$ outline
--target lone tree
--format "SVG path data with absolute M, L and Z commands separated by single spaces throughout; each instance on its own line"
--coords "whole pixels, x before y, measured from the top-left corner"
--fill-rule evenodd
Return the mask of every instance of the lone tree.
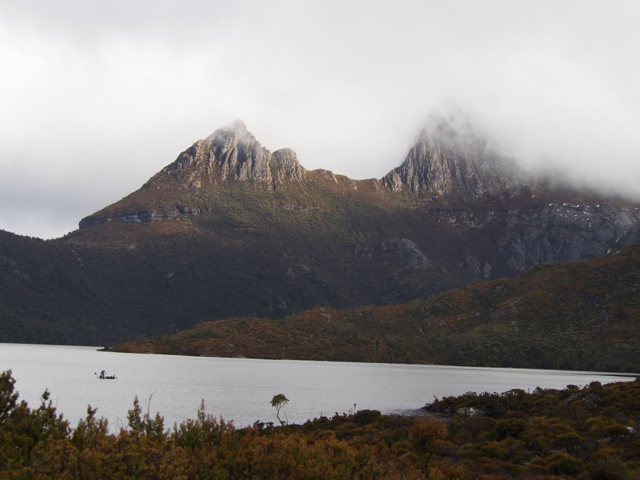
M 279 414 L 281 409 L 285 404 L 289 402 L 289 401 L 284 394 L 279 394 L 274 396 L 270 403 L 275 409 L 276 407 L 276 414 L 277 418 L 283 426 L 284 426 L 286 422 L 280 419 Z M 285 413 L 285 417 L 286 419 L 286 415 Z

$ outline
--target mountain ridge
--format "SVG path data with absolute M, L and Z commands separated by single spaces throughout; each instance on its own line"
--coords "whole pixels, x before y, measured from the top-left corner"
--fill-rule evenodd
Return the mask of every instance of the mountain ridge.
M 47 336 L 61 343 L 109 343 L 185 329 L 199 322 L 238 316 L 278 318 L 319 305 L 335 308 L 355 308 L 365 305 L 390 305 L 427 297 L 461 286 L 502 277 L 512 277 L 537 264 L 594 258 L 614 249 L 640 241 L 640 211 L 637 204 L 616 202 L 594 195 L 551 186 L 541 181 L 523 181 L 510 159 L 495 152 L 487 136 L 479 134 L 457 114 L 437 121 L 419 137 L 404 163 L 381 179 L 356 180 L 321 169 L 305 170 L 292 149 L 268 150 L 239 122 L 234 123 L 193 144 L 130 195 L 81 220 L 79 229 L 59 239 L 36 243 L 9 234 L 0 236 L 0 258 L 8 258 L 0 267 L 0 328 L 0 341 L 43 341 Z
M 600 197 L 587 196 L 564 188 L 551 187 L 543 180 L 536 180 L 524 174 L 510 158 L 495 151 L 486 136 L 477 133 L 458 107 L 453 106 L 438 116 L 431 116 L 431 126 L 422 130 L 403 163 L 380 179 L 355 180 L 321 169 L 309 171 L 300 164 L 294 151 L 286 148 L 271 152 L 260 144 L 241 121 L 237 121 L 196 142 L 173 162 L 155 175 L 138 190 L 119 202 L 81 220 L 80 230 L 112 221 L 128 224 L 163 222 L 201 216 L 211 217 L 225 209 L 238 186 L 261 197 L 262 206 L 269 204 L 272 210 L 299 210 L 336 213 L 331 203 L 348 201 L 373 202 L 377 208 L 419 210 L 439 216 L 435 221 L 481 229 L 497 222 L 499 217 L 510 227 L 522 225 L 516 232 L 493 241 L 501 252 L 511 256 L 506 261 L 508 267 L 519 272 L 538 263 L 582 259 L 604 254 L 614 248 L 640 240 L 640 216 L 637 208 L 615 205 Z M 193 231 L 193 225 L 173 222 L 178 231 Z M 166 191 L 168 196 L 164 204 L 156 199 Z M 558 234 L 551 238 L 543 232 L 551 228 Z M 106 237 L 102 231 L 94 235 L 92 241 Z M 250 222 L 240 228 L 254 228 Z M 474 259 L 470 268 L 477 273 Z M 93 236 L 88 231 L 81 236 Z
M 487 139 L 475 133 L 470 125 L 465 125 L 464 130 L 458 133 L 452 123 L 460 120 L 462 112 L 432 119 L 433 126 L 422 129 L 415 146 L 411 148 L 404 162 L 380 179 L 354 180 L 324 169 L 309 171 L 301 165 L 295 152 L 289 148 L 278 149 L 272 153 L 259 142 L 242 121 L 238 120 L 215 131 L 205 139 L 197 141 L 143 185 L 141 189 L 171 189 L 195 191 L 208 190 L 228 181 L 254 182 L 274 191 L 289 187 L 304 187 L 307 178 L 325 176 L 339 184 L 341 180 L 349 189 L 371 188 L 377 191 L 386 190 L 396 193 L 406 189 L 417 196 L 428 194 L 430 198 L 443 197 L 455 197 L 464 200 L 486 200 L 516 189 L 518 182 L 513 178 L 521 174 L 510 159 L 492 150 Z M 81 220 L 79 225 L 80 229 L 115 220 L 149 222 L 174 219 L 178 209 L 159 214 L 153 210 L 142 210 L 115 217 L 104 215 L 104 209 Z
M 515 164 L 511 159 L 492 148 L 490 139 L 479 133 L 455 102 L 445 105 L 444 110 L 430 116 L 426 126 L 420 132 L 415 144 L 410 150 L 404 162 L 382 178 L 383 183 L 394 192 L 406 187 L 416 195 L 424 191 L 432 197 L 457 196 L 465 200 L 498 197 L 506 191 L 513 190 L 517 187 L 517 177 L 523 177 L 523 172 L 518 171 Z

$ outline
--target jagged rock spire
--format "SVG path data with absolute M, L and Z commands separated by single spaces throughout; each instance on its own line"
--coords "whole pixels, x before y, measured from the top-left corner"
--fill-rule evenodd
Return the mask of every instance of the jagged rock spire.
M 237 120 L 229 125 L 219 129 L 205 139 L 197 141 L 189 148 L 180 154 L 176 160 L 152 177 L 141 190 L 148 192 L 156 189 L 173 190 L 207 191 L 229 181 L 252 181 L 274 190 L 279 189 L 283 181 L 298 183 L 304 182 L 307 172 L 300 164 L 294 151 L 287 148 L 272 153 L 261 145 L 241 120 Z M 153 209 L 141 205 L 131 206 L 113 210 L 111 206 L 85 218 L 80 221 L 80 229 L 117 220 L 127 223 L 147 223 L 175 218 L 178 214 L 189 215 L 197 215 L 208 211 L 209 207 L 184 205 L 177 202 L 172 206 L 165 206 Z
M 224 181 L 231 178 L 242 181 L 252 180 L 262 182 L 272 182 L 270 165 L 271 157 L 270 151 L 262 146 L 248 130 L 242 121 L 237 120 L 231 124 L 218 130 L 204 140 L 205 144 L 210 150 L 210 159 L 217 164 L 220 179 Z
M 476 130 L 468 118 L 453 100 L 449 100 L 430 116 L 425 126 L 420 133 L 416 144 L 409 152 L 403 164 L 392 171 L 382 179 L 384 184 L 394 192 L 406 188 L 417 194 L 426 193 L 437 196 L 456 196 L 466 199 L 470 199 L 496 195 L 502 191 L 514 186 L 513 169 L 508 160 L 491 149 L 488 140 Z
M 307 172 L 305 168 L 301 166 L 294 151 L 289 148 L 285 148 L 273 152 L 271 165 L 272 173 L 275 179 L 281 180 L 286 178 L 290 180 L 300 182 L 304 181 Z
M 242 181 L 253 181 L 267 184 L 275 188 L 278 181 L 285 179 L 300 182 L 304 180 L 306 171 L 300 164 L 295 153 L 290 149 L 282 149 L 273 154 L 262 146 L 241 120 L 236 120 L 229 125 L 219 129 L 205 139 L 197 141 L 188 149 L 179 155 L 175 162 L 165 168 L 159 175 L 173 174 L 183 187 L 198 189 L 203 185 L 203 176 L 207 176 L 209 183 L 214 183 L 214 176 L 223 182 L 231 180 Z M 179 175 L 176 171 L 184 171 L 184 175 Z M 156 175 L 151 182 L 160 178 Z

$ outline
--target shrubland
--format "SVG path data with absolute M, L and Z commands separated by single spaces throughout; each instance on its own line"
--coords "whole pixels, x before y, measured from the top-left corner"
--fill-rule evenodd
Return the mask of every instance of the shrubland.
M 239 428 L 200 409 L 195 417 L 168 428 L 159 414 L 154 417 L 142 412 L 137 400 L 128 414 L 128 426 L 110 433 L 106 420 L 98 418 L 95 409 L 88 407 L 86 418 L 73 427 L 53 407 L 45 391 L 40 406 L 32 409 L 18 398 L 10 371 L 0 375 L 0 478 L 127 478 L 156 479 L 239 478 L 308 479 L 333 478 L 463 479 L 534 478 L 574 478 L 594 480 L 617 480 L 640 478 L 640 399 L 640 380 L 605 385 L 595 382 L 583 387 L 570 385 L 564 390 L 535 389 L 531 394 L 518 389 L 503 393 L 473 393 L 437 400 L 424 408 L 433 416 L 419 418 L 383 415 L 372 409 L 308 420 L 304 425 L 278 425 L 258 421 L 251 427 Z
M 319 307 L 276 319 L 252 318 L 232 318 L 202 323 L 176 334 L 152 339 L 143 339 L 117 346 L 113 350 L 130 352 L 255 358 L 439 364 L 493 367 L 515 367 L 640 372 L 640 244 L 615 251 L 610 255 L 585 261 L 536 266 L 518 277 L 491 281 L 449 291 L 434 297 L 391 306 L 372 306 L 349 310 Z

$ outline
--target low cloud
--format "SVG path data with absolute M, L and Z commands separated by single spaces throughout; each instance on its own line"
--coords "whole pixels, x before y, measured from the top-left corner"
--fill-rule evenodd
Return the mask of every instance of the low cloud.
M 622 1 L 604 7 L 600 2 L 536 2 L 524 5 L 506 1 L 398 2 L 274 1 L 258 5 L 248 1 L 113 1 L 100 3 L 65 0 L 58 2 L 0 0 L 0 59 L 4 72 L 0 79 L 0 229 L 42 237 L 57 237 L 77 227 L 78 220 L 135 190 L 194 141 L 240 117 L 263 145 L 272 150 L 290 146 L 306 168 L 326 168 L 354 178 L 381 177 L 401 163 L 427 113 L 445 97 L 454 97 L 460 106 L 492 132 L 501 144 L 532 169 L 544 169 L 551 164 L 580 182 L 635 194 L 640 177 L 639 146 L 636 137 L 640 127 L 640 96 L 635 58 L 640 42 L 636 27 L 640 20 L 638 2 Z

